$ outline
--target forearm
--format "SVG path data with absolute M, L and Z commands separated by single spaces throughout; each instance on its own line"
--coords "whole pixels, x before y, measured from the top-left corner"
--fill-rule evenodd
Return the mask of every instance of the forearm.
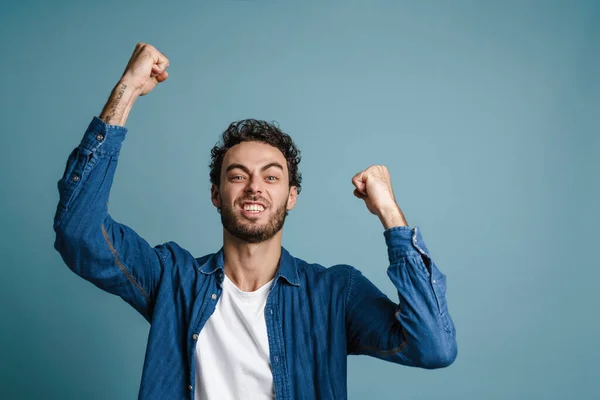
M 59 201 L 53 225 L 57 235 L 57 240 L 55 244 L 69 266 L 73 268 L 85 268 L 86 263 L 79 259 L 81 251 L 85 253 L 88 242 L 92 246 L 102 238 L 104 222 L 108 215 L 107 205 L 121 145 L 126 133 L 126 127 L 109 127 L 99 119 L 94 117 L 83 137 L 80 144 L 70 154 L 62 178 L 58 181 Z M 110 261 L 113 256 L 108 251 L 104 255 L 94 254 L 94 258 L 105 257 Z M 80 274 L 86 275 L 84 271 L 74 271 Z
M 436 368 L 450 364 L 456 356 L 456 344 L 454 324 L 449 314 L 445 295 L 446 289 L 446 277 L 439 270 L 431 258 L 418 229 L 401 228 L 386 232 L 386 238 L 390 263 L 387 274 L 398 291 L 399 303 L 395 316 L 402 327 L 402 334 L 406 343 L 402 352 L 402 357 L 413 365 L 429 368 Z
M 78 147 L 71 152 L 63 176 L 58 182 L 59 194 L 59 202 L 54 221 L 54 229 L 56 233 L 54 247 L 61 255 L 65 263 L 73 272 L 103 289 L 121 297 L 149 319 L 157 280 L 161 272 L 166 253 L 153 248 L 130 228 L 113 220 L 108 211 L 108 202 L 121 146 L 127 131 L 124 127 L 107 125 L 101 119 L 94 117 Z
M 397 291 L 399 302 L 393 302 L 365 277 L 358 270 L 354 269 L 348 294 L 348 346 L 350 354 L 366 354 L 400 364 L 425 368 L 439 368 L 451 364 L 456 356 L 457 349 L 453 322 L 448 312 L 445 297 L 445 277 L 437 268 L 428 255 L 426 247 L 417 228 L 399 227 L 384 232 L 387 244 L 390 264 L 387 273 Z
M 126 121 L 133 105 L 140 95 L 140 90 L 134 88 L 134 85 L 122 79 L 113 89 L 109 98 L 100 115 L 100 118 L 107 124 L 119 126 L 125 126 Z

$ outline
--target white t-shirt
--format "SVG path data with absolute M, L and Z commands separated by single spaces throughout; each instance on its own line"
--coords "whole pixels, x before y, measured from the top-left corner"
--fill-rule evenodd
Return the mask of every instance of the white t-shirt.
M 274 399 L 274 388 L 269 353 L 269 347 L 264 310 L 272 280 L 253 292 L 243 292 L 225 275 L 223 282 L 223 291 L 214 311 L 200 332 L 196 345 L 195 400 L 229 400 L 248 399 L 259 400 Z

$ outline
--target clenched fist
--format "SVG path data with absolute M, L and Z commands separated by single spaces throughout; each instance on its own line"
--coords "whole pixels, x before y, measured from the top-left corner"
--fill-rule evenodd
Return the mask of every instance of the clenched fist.
M 352 182 L 355 187 L 354 195 L 364 201 L 369 211 L 378 216 L 386 229 L 396 226 L 407 226 L 407 223 L 400 208 L 396 202 L 391 183 L 391 179 L 388 170 L 385 166 L 376 165 L 368 168 L 358 173 L 352 178 Z
M 167 69 L 169 65 L 169 60 L 153 46 L 145 43 L 139 43 L 138 42 L 121 78 L 112 91 L 110 96 L 99 117 L 107 124 L 124 126 L 131 108 L 138 97 L 145 95 L 152 91 L 157 84 L 164 81 L 168 78 L 168 74 Z
M 131 86 L 138 91 L 140 96 L 145 95 L 152 91 L 157 84 L 164 81 L 168 78 L 167 68 L 169 67 L 169 59 L 157 50 L 154 46 L 140 42 L 136 46 L 122 76 L 121 81 Z

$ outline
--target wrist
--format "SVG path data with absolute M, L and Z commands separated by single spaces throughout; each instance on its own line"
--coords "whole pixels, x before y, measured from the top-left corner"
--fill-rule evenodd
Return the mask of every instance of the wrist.
M 117 88 L 122 85 L 124 85 L 127 87 L 127 91 L 136 98 L 140 96 L 144 85 L 146 81 L 140 81 L 140 79 L 136 79 L 128 74 L 124 74 L 119 80 L 114 88 Z
M 131 79 L 125 78 L 127 77 L 122 77 L 117 83 L 113 89 L 113 93 L 122 90 L 124 91 L 123 98 L 129 102 L 134 102 L 137 98 L 141 96 L 142 88 L 138 83 Z
M 401 226 L 409 226 L 399 206 L 395 205 L 394 207 L 390 207 L 379 210 L 377 214 L 382 224 L 386 230 L 394 227 Z

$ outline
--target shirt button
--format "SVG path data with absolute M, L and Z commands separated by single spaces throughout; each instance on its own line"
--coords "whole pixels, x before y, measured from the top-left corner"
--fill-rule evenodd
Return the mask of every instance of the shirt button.
M 436 285 L 437 281 L 435 279 L 432 281 L 434 285 L 435 283 Z
M 101 134 L 98 134 L 96 137 L 96 138 L 98 141 L 102 141 L 104 138 L 105 137 Z
M 193 334 L 193 340 L 197 340 L 198 338 L 198 334 Z
M 216 294 L 212 294 L 211 297 L 213 300 L 216 300 L 217 296 Z
M 270 309 L 270 314 L 273 315 L 273 311 L 274 310 Z
M 275 363 L 279 362 L 279 358 L 280 357 L 276 356 L 274 358 Z
M 72 179 L 75 183 L 76 182 L 79 180 L 79 176 L 78 175 L 74 175 Z
M 193 390 L 193 386 L 191 385 L 188 386 L 189 391 L 192 391 Z

